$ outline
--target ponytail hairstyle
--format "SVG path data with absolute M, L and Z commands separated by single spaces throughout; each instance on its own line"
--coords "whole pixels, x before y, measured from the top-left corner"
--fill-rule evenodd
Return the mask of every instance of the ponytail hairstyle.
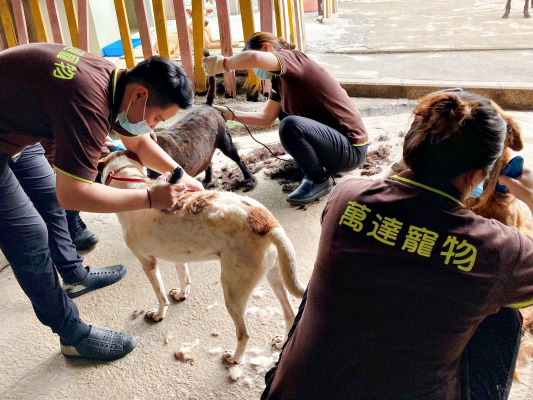
M 482 170 L 488 174 L 502 153 L 507 131 L 507 124 L 493 105 L 491 101 L 482 96 L 469 92 L 451 92 L 441 91 L 429 95 L 422 99 L 413 112 L 414 120 L 409 131 L 406 135 L 403 150 L 403 157 L 405 162 L 418 179 L 438 186 L 449 183 L 455 178 L 470 170 Z
M 277 37 L 273 34 L 268 32 L 254 32 L 248 39 L 244 47 L 243 51 L 250 50 L 261 50 L 263 44 L 266 43 L 270 44 L 275 50 L 286 49 L 292 50 L 296 48 L 295 44 L 286 42 L 283 37 Z

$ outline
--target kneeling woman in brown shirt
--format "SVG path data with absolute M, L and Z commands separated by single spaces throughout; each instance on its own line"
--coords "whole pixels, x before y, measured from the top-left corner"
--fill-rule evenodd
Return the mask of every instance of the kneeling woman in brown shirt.
M 272 88 L 267 105 L 261 112 L 244 112 L 216 106 L 227 121 L 234 119 L 234 115 L 247 124 L 257 126 L 269 126 L 279 117 L 281 121 L 279 131 L 282 145 L 295 160 L 305 174 L 302 184 L 286 198 L 288 202 L 298 204 L 309 203 L 329 193 L 333 187 L 330 175 L 342 171 L 346 172 L 357 168 L 366 158 L 368 138 L 359 111 L 340 84 L 323 68 L 300 51 L 291 49 L 295 47 L 270 33 L 256 32 L 249 38 L 242 53 L 228 58 L 217 55 L 203 58 L 203 66 L 209 76 L 236 69 L 253 69 L 255 74 L 263 80 L 272 79 Z
M 447 93 L 439 92 L 424 98 L 414 111 L 414 120 L 403 145 L 404 161 L 409 169 L 387 180 L 349 179 L 339 184 L 330 196 L 322 217 L 322 232 L 315 268 L 308 287 L 307 301 L 302 306 L 277 367 L 269 372 L 263 399 L 406 399 L 442 400 L 461 399 L 506 399 L 509 393 L 520 337 L 520 318 L 516 308 L 533 304 L 533 240 L 516 229 L 477 215 L 463 206 L 463 202 L 487 176 L 502 153 L 507 125 L 490 101 L 478 95 L 466 92 Z M 519 181 L 500 176 L 500 182 L 533 209 L 533 176 L 526 170 Z

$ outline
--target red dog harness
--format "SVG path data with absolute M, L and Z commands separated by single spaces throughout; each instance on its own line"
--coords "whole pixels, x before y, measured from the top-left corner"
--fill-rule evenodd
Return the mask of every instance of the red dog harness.
M 115 175 L 119 173 L 122 170 L 128 166 L 125 166 L 118 169 L 119 170 L 112 171 L 109 173 L 104 184 L 106 185 L 106 186 L 110 184 L 111 180 L 125 181 L 130 182 L 145 182 L 145 179 L 137 178 L 130 178 L 116 177 Z

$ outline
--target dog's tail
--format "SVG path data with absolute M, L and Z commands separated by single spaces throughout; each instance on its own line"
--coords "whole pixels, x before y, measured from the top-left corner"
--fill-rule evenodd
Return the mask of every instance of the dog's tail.
M 209 78 L 208 76 L 207 88 L 206 105 L 211 106 L 213 105 L 215 97 L 216 87 L 216 80 L 215 76 L 210 76 Z M 204 57 L 208 57 L 210 55 L 209 51 L 205 48 L 204 47 L 203 52 Z
M 302 298 L 306 288 L 300 283 L 297 277 L 296 266 L 296 260 L 295 251 L 290 240 L 289 239 L 283 229 L 278 227 L 273 229 L 268 233 L 273 243 L 277 248 L 282 278 L 289 292 L 296 297 Z

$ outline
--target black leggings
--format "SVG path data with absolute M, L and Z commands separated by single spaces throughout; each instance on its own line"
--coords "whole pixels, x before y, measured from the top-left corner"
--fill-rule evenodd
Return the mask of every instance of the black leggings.
M 284 148 L 294 159 L 305 174 L 307 178 L 317 183 L 323 182 L 329 175 L 339 172 L 346 172 L 356 169 L 366 158 L 367 145 L 359 146 L 352 145 L 345 136 L 336 130 L 312 119 L 296 116 L 289 116 L 282 119 L 279 129 L 280 139 Z

